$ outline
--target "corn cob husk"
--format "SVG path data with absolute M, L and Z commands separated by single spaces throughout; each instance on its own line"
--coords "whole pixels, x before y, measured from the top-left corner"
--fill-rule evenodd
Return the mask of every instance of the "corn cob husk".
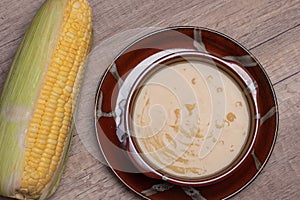
M 20 199 L 45 199 L 55 192 L 61 175 L 72 136 L 72 118 L 80 85 L 80 81 L 84 73 L 84 64 L 91 45 L 91 9 L 86 0 L 46 0 L 33 19 L 18 49 L 7 77 L 0 99 L 0 195 Z

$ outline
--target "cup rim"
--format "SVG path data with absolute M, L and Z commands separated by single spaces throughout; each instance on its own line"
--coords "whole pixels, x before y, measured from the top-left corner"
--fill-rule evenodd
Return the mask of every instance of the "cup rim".
M 256 139 L 259 126 L 259 108 L 258 106 L 256 92 L 251 90 L 251 85 L 256 83 L 252 77 L 244 68 L 244 67 L 237 63 L 232 61 L 228 61 L 211 54 L 199 52 L 182 50 L 179 50 L 175 52 L 168 52 L 153 62 L 143 71 L 138 74 L 132 88 L 130 88 L 128 98 L 125 107 L 124 114 L 125 132 L 127 133 L 126 144 L 126 148 L 131 162 L 137 167 L 140 172 L 149 177 L 166 181 L 175 184 L 185 186 L 204 186 L 216 183 L 225 179 L 235 172 L 251 152 Z M 249 113 L 251 122 L 250 123 L 250 129 L 246 140 L 238 155 L 233 160 L 231 163 L 215 173 L 202 178 L 187 178 L 177 177 L 167 173 L 162 170 L 155 170 L 150 161 L 144 158 L 141 155 L 134 139 L 131 134 L 131 123 L 130 114 L 135 93 L 142 82 L 149 74 L 153 73 L 159 65 L 171 62 L 184 61 L 185 58 L 200 59 L 205 59 L 214 62 L 217 66 L 230 75 L 231 78 L 241 87 L 247 89 L 245 96 L 248 102 Z

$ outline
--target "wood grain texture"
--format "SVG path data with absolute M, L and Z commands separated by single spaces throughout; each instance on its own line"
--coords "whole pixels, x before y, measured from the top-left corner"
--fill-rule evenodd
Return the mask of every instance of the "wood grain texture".
M 244 190 L 241 194 L 236 196 L 234 199 L 245 199 L 249 200 L 256 199 L 297 199 L 300 195 L 299 187 L 300 177 L 300 158 L 299 156 L 300 148 L 299 144 L 300 140 L 299 135 L 300 105 L 299 107 L 300 99 L 300 94 L 299 90 L 300 86 L 300 72 L 274 86 L 277 96 L 279 107 L 280 119 L 278 137 L 272 154 L 267 164 L 260 175 L 256 178 L 252 184 Z
M 96 46 L 116 33 L 132 29 L 144 27 L 160 27 L 184 25 L 193 25 L 211 28 L 229 35 L 251 50 L 265 68 L 275 86 L 279 104 L 280 121 L 278 138 L 272 155 L 268 163 L 261 173 L 250 186 L 237 195 L 232 199 L 297 199 L 300 195 L 299 185 L 300 181 L 299 134 L 300 122 L 300 56 L 299 52 L 300 46 L 300 0 L 279 1 L 255 0 L 244 1 L 240 0 L 230 0 L 226 1 L 220 0 L 211 1 L 179 0 L 166 1 L 162 0 L 90 0 L 93 10 L 94 34 L 94 45 Z M 78 134 L 75 134 L 65 171 L 59 188 L 51 200 L 76 199 L 87 199 L 141 199 L 124 186 L 114 175 L 108 167 L 94 158 L 85 148 Z M 36 11 L 40 7 L 44 0 L 1 0 L 0 5 L 0 89 L 2 87 L 13 57 L 29 23 Z
M 299 38 L 300 34 L 300 26 L 296 26 L 298 27 L 293 28 L 278 36 L 272 39 L 267 42 L 262 44 L 251 50 L 251 51 L 256 57 L 264 67 L 268 74 L 272 82 L 272 83 L 276 84 L 300 71 L 300 61 L 299 52 L 300 42 Z

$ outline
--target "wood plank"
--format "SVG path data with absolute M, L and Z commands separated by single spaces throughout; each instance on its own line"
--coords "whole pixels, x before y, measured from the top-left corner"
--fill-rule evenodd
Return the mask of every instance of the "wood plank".
M 266 71 L 269 75 L 272 82 L 275 84 L 284 79 L 300 71 L 300 58 L 299 54 L 300 42 L 299 38 L 300 34 L 300 26 L 295 27 L 295 28 L 288 31 L 283 34 L 268 41 L 258 46 L 251 50 L 251 51 L 263 66 Z
M 275 89 L 279 105 L 279 113 L 280 119 L 278 135 L 274 150 L 267 164 L 260 175 L 255 179 L 253 183 L 244 190 L 241 194 L 237 195 L 234 199 L 246 199 L 244 200 L 261 199 L 271 200 L 274 199 L 298 199 L 300 195 L 299 185 L 300 181 L 300 159 L 299 155 L 300 149 L 299 145 L 300 141 L 299 133 L 300 127 L 299 120 L 300 122 L 300 105 L 299 107 L 300 99 L 300 73 L 298 73 L 293 76 L 281 82 L 275 86 Z
M 293 27 L 299 24 L 300 12 L 300 2 L 291 0 L 287 1 L 275 1 L 271 2 L 266 0 L 260 1 L 224 1 L 220 0 L 214 1 L 201 1 L 201 2 L 189 0 L 181 1 L 172 1 L 172 3 L 165 1 L 133 1 L 129 0 L 121 1 L 115 0 L 114 2 L 109 1 L 93 4 L 94 10 L 99 12 L 94 12 L 95 23 L 102 24 L 95 29 L 96 34 L 96 38 L 102 38 L 109 37 L 112 33 L 138 27 L 159 26 L 163 27 L 167 26 L 190 25 L 202 26 L 214 29 L 222 32 L 236 39 L 249 48 L 253 47 L 285 30 Z

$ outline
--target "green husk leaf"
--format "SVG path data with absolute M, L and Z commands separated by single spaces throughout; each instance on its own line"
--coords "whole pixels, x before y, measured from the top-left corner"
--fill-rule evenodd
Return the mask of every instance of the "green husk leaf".
M 4 86 L 0 99 L 0 156 L 1 160 L 0 165 L 0 195 L 5 196 L 19 198 L 23 197 L 18 192 L 21 182 L 21 178 L 24 165 L 25 147 L 24 143 L 28 126 L 41 88 L 41 84 L 51 60 L 54 51 L 57 44 L 66 4 L 64 0 L 47 0 L 38 11 L 27 31 L 19 47 L 15 56 Z

